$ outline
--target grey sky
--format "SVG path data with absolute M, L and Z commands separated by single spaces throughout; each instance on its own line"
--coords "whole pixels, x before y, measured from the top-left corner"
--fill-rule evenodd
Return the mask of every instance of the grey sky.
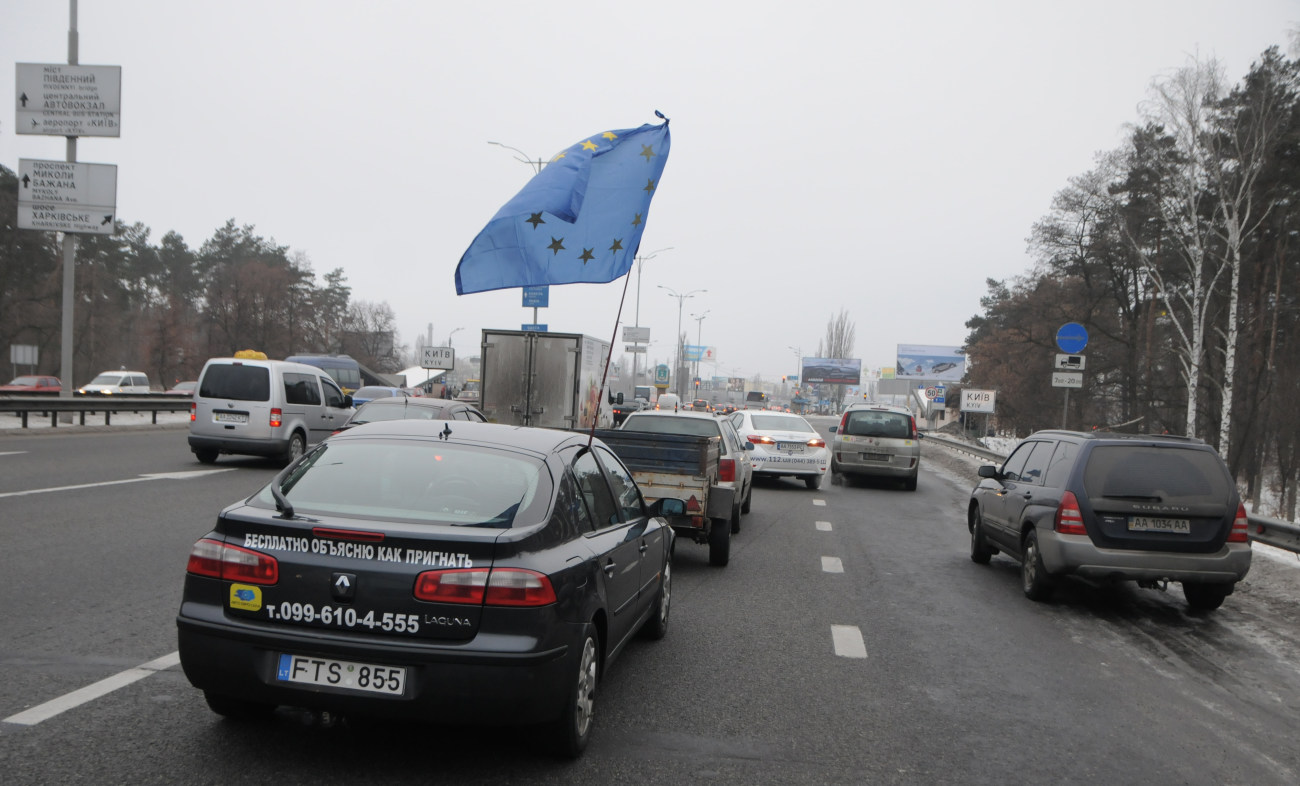
M 653 122 L 656 108 L 672 119 L 673 147 L 642 243 L 642 253 L 673 247 L 643 266 L 639 323 L 652 329 L 651 360 L 670 362 L 679 303 L 658 286 L 709 290 L 686 301 L 681 323 L 694 344 L 700 312 L 703 343 L 717 348 L 720 375 L 777 376 L 798 371 L 791 345 L 813 354 L 831 316 L 844 307 L 857 327 L 856 353 L 867 369 L 893 364 L 896 343 L 961 345 L 988 278 L 1008 278 L 1028 269 L 1024 239 L 1069 177 L 1091 169 L 1094 153 L 1118 146 L 1154 76 L 1184 65 L 1193 53 L 1218 56 L 1234 83 L 1268 45 L 1285 46 L 1300 17 L 1300 3 L 1291 1 L 861 2 L 459 3 L 80 0 L 80 63 L 122 66 L 122 138 L 80 140 L 78 160 L 118 164 L 118 217 L 151 226 L 154 241 L 174 229 L 195 249 L 230 217 L 308 256 L 318 276 L 342 266 L 357 299 L 389 302 L 408 346 L 433 322 L 436 344 L 453 332 L 457 353 L 476 354 L 480 328 L 514 328 L 533 319 L 516 290 L 455 296 L 453 268 L 477 232 L 533 173 L 490 139 L 542 158 L 598 132 Z M 6 0 L 0 43 L 4 106 L 14 107 L 13 62 L 66 63 L 67 0 Z M 623 280 L 609 284 L 554 287 L 539 320 L 555 330 L 611 337 Z M 13 135 L 14 112 L 0 114 L 0 162 L 15 170 L 19 158 L 63 159 L 63 138 Z M 622 324 L 635 324 L 637 285 L 634 267 Z

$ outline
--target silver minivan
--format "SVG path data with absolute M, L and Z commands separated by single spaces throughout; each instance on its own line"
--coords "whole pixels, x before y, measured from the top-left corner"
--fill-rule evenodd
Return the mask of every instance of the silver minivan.
M 301 455 L 307 447 L 323 440 L 344 424 L 352 414 L 352 402 L 326 372 L 317 367 L 285 361 L 226 358 L 216 358 L 208 360 L 200 375 L 191 410 L 189 445 L 200 463 L 214 463 L 220 454 L 240 454 L 273 457 L 289 462 Z
M 833 476 L 869 476 L 901 480 L 905 489 L 916 490 L 921 455 L 920 442 L 921 435 L 917 430 L 914 417 L 907 409 L 894 406 L 870 404 L 854 404 L 844 411 L 840 424 L 829 429 L 833 434 L 830 470 Z

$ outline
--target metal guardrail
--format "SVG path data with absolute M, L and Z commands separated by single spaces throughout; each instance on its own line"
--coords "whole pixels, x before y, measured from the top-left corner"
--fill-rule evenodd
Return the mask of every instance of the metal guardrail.
M 14 413 L 22 419 L 22 428 L 28 428 L 30 415 L 37 412 L 40 417 L 49 417 L 51 427 L 58 427 L 60 414 L 74 412 L 79 414 L 79 424 L 85 427 L 87 414 L 94 415 L 102 413 L 104 417 L 104 425 L 111 425 L 112 414 L 151 412 L 153 424 L 157 424 L 157 412 L 189 411 L 192 400 L 189 396 L 161 395 L 146 396 L 78 396 L 71 398 L 59 398 L 34 396 L 12 397 L 0 397 L 0 413 Z
M 1249 535 L 1251 540 L 1300 554 L 1300 526 L 1295 523 L 1257 515 L 1248 515 Z M 925 433 L 923 439 L 927 442 L 933 442 L 958 452 L 963 452 L 976 457 L 1000 463 L 1007 456 L 1003 454 L 963 442 Z

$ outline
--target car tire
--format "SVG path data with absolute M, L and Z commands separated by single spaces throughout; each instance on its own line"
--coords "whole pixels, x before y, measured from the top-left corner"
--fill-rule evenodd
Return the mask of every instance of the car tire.
M 1047 573 L 1042 561 L 1040 548 L 1035 530 L 1031 528 L 1025 537 L 1023 546 L 1021 571 L 1022 587 L 1025 596 L 1034 601 L 1044 601 L 1051 597 L 1054 587 L 1053 580 Z
M 909 491 L 914 491 L 917 489 L 918 481 L 918 476 L 914 474 L 904 480 L 903 489 Z
M 982 517 L 978 510 L 972 511 L 970 553 L 971 560 L 977 564 L 988 565 L 996 551 L 988 545 L 982 526 Z
M 709 564 L 716 567 L 725 567 L 729 561 L 731 533 L 729 522 L 723 519 L 712 519 L 708 538 L 709 546 Z
M 291 463 L 305 453 L 306 443 L 304 435 L 299 431 L 295 431 L 290 438 L 287 450 L 283 457 L 285 465 Z
M 749 514 L 751 509 L 752 495 L 752 482 L 748 489 L 741 507 L 741 514 Z
M 552 722 L 549 728 L 553 752 L 562 758 L 575 759 L 580 756 L 589 741 L 594 722 L 595 706 L 600 668 L 599 642 L 594 626 L 589 623 L 584 628 L 582 642 L 578 651 L 578 664 L 565 699 L 565 704 L 558 719 Z
M 732 534 L 737 534 L 740 532 L 741 524 L 741 506 L 738 505 L 733 508 L 730 520 L 730 528 Z
M 1190 608 L 1199 611 L 1207 611 L 1214 610 L 1220 607 L 1225 599 L 1234 589 L 1234 584 L 1195 583 L 1183 582 L 1183 592 Z
M 815 490 L 819 489 L 822 479 L 821 474 L 813 476 L 806 476 L 804 479 L 805 484 L 809 490 Z
M 206 702 L 210 709 L 217 714 L 234 721 L 244 721 L 264 719 L 272 715 L 276 705 L 265 704 L 243 700 L 216 693 L 205 691 L 204 696 Z
M 218 460 L 219 450 L 203 449 L 194 451 L 194 455 L 199 462 L 205 464 L 213 464 Z
M 659 590 L 654 603 L 652 615 L 645 624 L 643 631 L 644 636 L 651 640 L 660 640 L 664 638 L 667 632 L 671 608 L 671 588 L 672 576 L 671 557 L 664 561 Z

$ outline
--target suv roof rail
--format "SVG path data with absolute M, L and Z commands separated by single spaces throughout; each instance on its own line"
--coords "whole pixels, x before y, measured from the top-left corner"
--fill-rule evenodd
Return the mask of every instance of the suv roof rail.
M 1195 444 L 1205 444 L 1204 440 L 1194 437 L 1170 434 L 1156 434 L 1116 432 L 1095 430 L 1086 432 L 1060 429 L 1047 429 L 1034 432 L 1031 436 L 1050 435 L 1070 436 L 1085 439 L 1106 439 L 1129 440 L 1162 440 Z

